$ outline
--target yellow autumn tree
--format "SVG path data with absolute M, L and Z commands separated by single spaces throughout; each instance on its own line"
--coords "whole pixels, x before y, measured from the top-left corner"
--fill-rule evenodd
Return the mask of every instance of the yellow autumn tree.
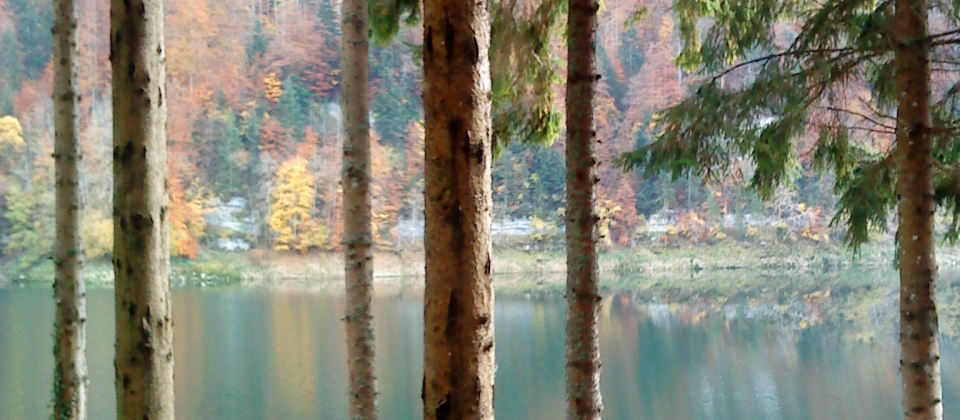
M 0 117 L 0 151 L 3 151 L 7 149 L 12 149 L 17 152 L 21 151 L 23 148 L 25 143 L 23 137 L 23 129 L 18 119 L 12 116 L 7 115 L 7 116 Z
M 87 261 L 99 259 L 108 255 L 112 252 L 113 244 L 113 221 L 111 217 L 105 216 L 99 212 L 91 212 L 82 220 L 82 236 L 84 256 Z
M 301 157 L 295 157 L 282 164 L 276 174 L 276 187 L 271 194 L 272 199 L 271 212 L 269 223 L 270 229 L 274 234 L 274 249 L 279 251 L 292 250 L 303 252 L 310 248 L 322 246 L 326 242 L 327 236 L 326 226 L 311 218 L 315 200 L 315 178 L 307 169 L 307 160 Z
M 282 94 L 282 82 L 277 78 L 275 73 L 270 73 L 263 79 L 264 87 L 264 95 L 265 99 L 274 104 L 278 103 Z
M 200 248 L 200 242 L 205 233 L 206 223 L 203 216 L 206 212 L 207 202 L 204 192 L 200 187 L 188 190 L 177 176 L 170 176 L 169 181 L 169 207 L 170 239 L 171 255 L 192 259 L 197 258 Z

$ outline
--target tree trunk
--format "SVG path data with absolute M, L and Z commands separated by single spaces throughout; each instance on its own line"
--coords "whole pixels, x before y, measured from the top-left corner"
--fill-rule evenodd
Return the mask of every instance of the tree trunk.
M 426 262 L 423 402 L 424 420 L 478 420 L 493 419 L 495 361 L 490 229 L 492 201 L 491 187 L 491 85 L 489 66 L 490 21 L 487 2 L 481 0 L 426 0 L 424 4 L 424 63 L 425 149 L 425 242 Z
M 113 0 L 111 14 L 111 46 L 113 107 L 114 233 L 113 258 L 115 277 L 116 361 L 117 420 L 142 419 L 161 420 L 174 418 L 173 331 L 169 282 L 169 262 L 168 213 L 165 84 L 165 57 L 163 37 L 163 0 Z
M 603 407 L 600 389 L 600 360 L 598 344 L 598 315 L 600 299 L 598 281 L 597 246 L 598 235 L 597 224 L 599 220 L 595 207 L 596 167 L 598 162 L 596 152 L 596 136 L 592 104 L 599 75 L 596 68 L 595 49 L 598 4 L 596 0 L 569 0 L 568 29 L 568 75 L 565 98 L 567 131 L 566 150 L 567 214 L 566 219 L 567 267 L 566 297 L 568 306 L 566 330 L 566 390 L 568 419 L 600 419 Z
M 77 71 L 77 3 L 73 0 L 56 0 L 53 27 L 53 45 L 55 76 L 53 95 L 55 132 L 56 210 L 56 239 L 54 249 L 55 274 L 54 293 L 56 308 L 54 350 L 55 365 L 54 388 L 54 419 L 85 419 L 88 378 L 85 353 L 86 341 L 86 307 L 84 279 L 82 275 L 83 255 L 81 236 L 81 223 L 82 205 L 79 192 L 79 163 L 81 156 L 78 132 L 79 125 Z
M 934 221 L 935 206 L 932 173 L 933 158 L 931 137 L 930 86 L 929 58 L 931 46 L 927 32 L 927 0 L 895 0 L 895 33 L 898 38 L 895 62 L 896 82 L 899 93 L 897 143 L 895 154 L 898 171 L 897 182 L 899 225 L 898 235 L 900 280 L 900 316 L 901 366 L 904 418 L 912 420 L 939 420 L 943 418 L 942 392 L 940 370 L 940 352 L 938 340 L 938 319 L 935 301 L 935 290 L 938 271 L 935 254 Z
M 346 135 L 343 145 L 343 189 L 344 223 L 345 282 L 347 303 L 345 312 L 348 365 L 350 381 L 350 411 L 352 419 L 377 419 L 374 334 L 372 310 L 373 276 L 371 217 L 370 171 L 371 152 L 368 111 L 369 43 L 367 0 L 346 0 L 342 5 L 343 79 L 344 131 Z

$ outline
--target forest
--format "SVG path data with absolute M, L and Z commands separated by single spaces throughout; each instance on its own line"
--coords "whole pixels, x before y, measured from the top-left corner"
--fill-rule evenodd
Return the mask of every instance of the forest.
M 855 251 L 877 239 L 889 245 L 898 283 L 898 347 L 903 419 L 943 419 L 946 411 L 938 308 L 939 252 L 960 237 L 960 48 L 960 5 L 940 0 L 830 0 L 820 3 L 774 0 L 730 3 L 699 0 L 599 2 L 595 1 L 321 0 L 113 0 L 109 7 L 89 0 L 0 0 L 0 258 L 19 270 L 51 261 L 54 292 L 52 418 L 86 419 L 88 387 L 86 263 L 110 261 L 113 277 L 116 418 L 175 418 L 172 262 L 195 260 L 212 249 L 269 250 L 271 255 L 342 255 L 347 405 L 351 419 L 377 419 L 380 396 L 374 318 L 374 251 L 398 250 L 411 227 L 424 255 L 421 411 L 424 419 L 492 419 L 498 362 L 494 322 L 494 236 L 519 219 L 533 240 L 564 250 L 564 393 L 567 419 L 601 419 L 606 402 L 601 395 L 601 314 L 612 306 L 600 281 L 600 253 L 666 243 L 729 245 L 737 241 L 807 243 L 825 247 L 838 241 Z M 818 291 L 801 295 L 808 309 L 831 293 Z
M 339 250 L 342 239 L 339 181 L 341 170 L 341 75 L 339 3 L 330 1 L 254 2 L 177 0 L 166 4 L 165 33 L 170 108 L 168 130 L 173 255 L 194 259 L 202 247 L 214 244 L 223 233 L 207 227 L 203 216 L 236 196 L 251 204 L 240 217 L 250 219 L 258 229 L 237 235 L 259 247 L 284 251 Z M 737 232 L 746 238 L 745 214 L 788 226 L 794 239 L 814 241 L 842 238 L 843 230 L 828 228 L 836 200 L 830 175 L 821 176 L 814 168 L 811 153 L 802 154 L 790 181 L 767 204 L 735 177 L 707 184 L 696 173 L 674 180 L 662 174 L 646 177 L 637 171 L 624 172 L 613 165 L 615 157 L 651 141 L 651 119 L 657 110 L 677 103 L 691 81 L 673 60 L 681 41 L 676 20 L 666 3 L 648 6 L 641 2 L 607 2 L 599 15 L 597 60 L 600 76 L 596 101 L 600 185 L 597 198 L 605 247 L 629 247 L 646 237 L 645 222 L 654 216 L 669 220 L 674 238 L 700 241 Z M 0 71 L 0 115 L 4 115 L 4 161 L 0 169 L 0 228 L 3 254 L 27 260 L 43 255 L 53 242 L 53 175 L 52 71 L 49 24 L 53 9 L 49 1 L 5 0 L 0 6 L 0 50 L 5 51 Z M 395 38 L 374 44 L 370 51 L 370 110 L 372 125 L 373 218 L 376 247 L 389 250 L 397 245 L 399 220 L 422 220 L 423 142 L 422 65 L 415 59 L 421 36 L 418 29 L 404 24 Z M 512 99 L 527 75 L 502 70 L 495 93 L 503 101 L 498 115 L 541 113 L 549 128 L 504 123 L 496 129 L 502 149 L 493 167 L 494 218 L 499 221 L 527 219 L 546 235 L 561 229 L 565 190 L 563 170 L 564 133 L 557 128 L 563 93 L 547 97 L 554 109 L 531 109 L 531 105 Z M 79 137 L 85 158 L 80 188 L 84 199 L 83 234 L 87 259 L 98 259 L 110 253 L 112 184 L 106 169 L 111 134 L 108 8 L 80 0 L 77 38 L 83 60 L 77 64 L 82 113 Z M 541 54 L 553 89 L 559 91 L 565 53 L 559 31 L 551 29 L 549 50 Z M 743 72 L 726 78 L 731 83 L 748 76 Z

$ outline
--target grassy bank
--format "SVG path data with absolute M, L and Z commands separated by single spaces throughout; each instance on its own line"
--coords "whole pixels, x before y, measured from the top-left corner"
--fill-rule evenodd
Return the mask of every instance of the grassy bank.
M 809 292 L 823 288 L 866 287 L 895 284 L 896 276 L 892 266 L 893 244 L 865 245 L 858 257 L 840 245 L 818 246 L 812 244 L 732 245 L 691 246 L 639 248 L 602 253 L 600 259 L 601 284 L 606 292 L 626 292 L 680 299 L 695 298 L 700 295 L 725 296 Z M 245 285 L 300 289 L 320 289 L 332 292 L 342 291 L 342 260 L 338 254 L 295 255 L 291 254 L 255 253 L 251 255 L 259 272 L 245 281 Z M 494 284 L 500 294 L 562 294 L 565 280 L 565 255 L 561 252 L 529 252 L 513 249 L 495 250 L 493 262 Z M 422 288 L 424 257 L 422 252 L 409 251 L 400 253 L 377 253 L 375 261 L 377 291 L 384 293 L 402 292 L 418 294 Z M 960 262 L 960 248 L 945 247 L 937 251 L 941 266 L 946 274 Z
M 725 244 L 690 246 L 656 246 L 606 252 L 600 256 L 601 284 L 609 292 L 628 292 L 680 298 L 694 298 L 699 295 L 734 295 L 746 293 L 790 293 L 827 287 L 857 287 L 895 281 L 896 273 L 892 271 L 893 245 L 889 244 L 865 245 L 859 257 L 840 245 L 800 244 Z M 305 255 L 264 251 L 229 253 L 207 251 L 195 260 L 173 260 L 171 266 L 171 285 L 182 288 L 229 286 L 322 289 L 334 292 L 342 289 L 343 259 L 339 253 L 313 253 Z M 562 294 L 565 277 L 565 254 L 555 251 L 540 252 L 505 249 L 495 251 L 493 268 L 496 289 L 505 294 Z M 424 255 L 421 250 L 397 252 L 378 252 L 374 261 L 378 290 L 388 293 L 400 290 L 415 293 L 421 288 L 424 271 Z M 7 262 L 0 283 L 43 285 L 53 280 L 53 262 L 45 260 L 27 269 L 15 270 L 16 261 Z M 85 278 L 92 287 L 110 287 L 113 275 L 109 261 L 99 260 L 86 264 Z M 937 251 L 940 265 L 947 273 L 960 262 L 960 247 L 943 247 Z
M 238 285 L 258 270 L 247 255 L 216 252 L 202 253 L 196 260 L 175 259 L 171 260 L 171 286 L 176 287 L 212 287 Z M 25 264 L 21 261 L 7 261 L 0 265 L 0 286 L 9 285 L 41 286 L 53 284 L 54 268 L 52 260 L 44 259 L 31 264 Z M 111 287 L 113 283 L 113 268 L 109 260 L 99 259 L 87 262 L 84 266 L 84 279 L 89 287 Z

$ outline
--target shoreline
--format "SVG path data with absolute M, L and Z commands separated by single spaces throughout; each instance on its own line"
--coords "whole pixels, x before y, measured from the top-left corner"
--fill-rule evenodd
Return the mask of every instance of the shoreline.
M 655 246 L 605 252 L 600 255 L 601 288 L 606 292 L 645 292 L 689 296 L 700 294 L 737 294 L 754 288 L 808 290 L 823 282 L 834 287 L 889 284 L 895 284 L 896 274 L 892 268 L 893 244 L 866 244 L 858 257 L 841 245 L 795 244 L 747 244 L 737 243 L 690 246 Z M 171 285 L 175 288 L 219 287 L 264 288 L 343 293 L 343 263 L 341 254 L 330 252 L 304 254 L 281 253 L 260 250 L 243 253 L 205 252 L 196 260 L 175 260 L 171 262 Z M 493 257 L 494 288 L 502 294 L 563 294 L 565 280 L 565 254 L 561 251 L 526 251 L 514 249 L 495 249 Z M 424 251 L 411 250 L 400 252 L 374 252 L 374 284 L 378 294 L 409 293 L 423 287 Z M 29 270 L 10 276 L 9 263 L 0 276 L 0 287 L 15 285 L 50 285 L 53 277 L 52 263 L 44 262 Z M 85 277 L 90 287 L 112 287 L 112 267 L 108 261 L 92 261 L 85 265 Z M 941 246 L 938 250 L 938 261 L 942 271 L 951 271 L 960 264 L 960 247 Z M 949 284 L 954 279 L 941 276 Z

